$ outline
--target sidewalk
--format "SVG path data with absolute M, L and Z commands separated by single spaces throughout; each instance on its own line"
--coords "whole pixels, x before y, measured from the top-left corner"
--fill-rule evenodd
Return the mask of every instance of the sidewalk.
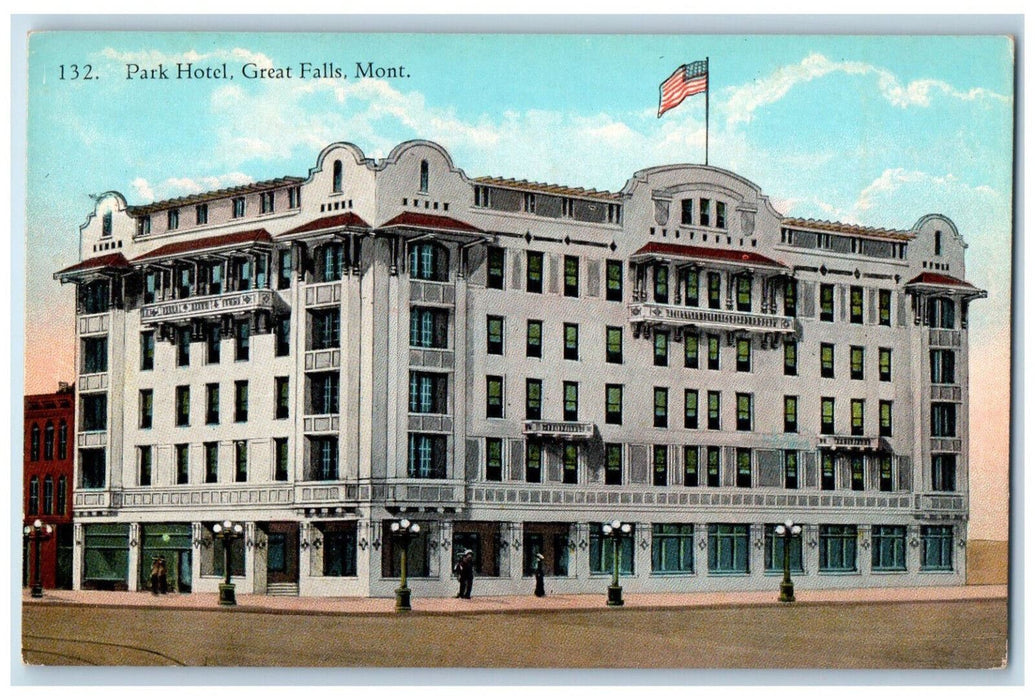
M 236 611 L 281 614 L 334 615 L 349 614 L 372 615 L 394 613 L 394 598 L 327 597 L 277 597 L 262 595 L 237 595 L 237 607 L 219 607 L 216 593 L 172 594 L 155 596 L 148 592 L 117 592 L 46 590 L 42 599 L 31 599 L 28 589 L 23 589 L 22 605 L 85 605 L 101 607 Z M 984 585 L 980 586 L 851 589 L 839 590 L 796 590 L 797 603 L 805 604 L 924 602 L 1007 599 L 1007 585 Z M 469 600 L 449 598 L 412 598 L 413 612 L 435 614 L 547 611 L 605 608 L 606 595 L 582 594 L 578 595 L 555 595 L 542 598 L 531 596 L 476 596 Z M 778 590 L 773 591 L 704 593 L 634 593 L 625 595 L 625 608 L 649 609 L 778 605 Z

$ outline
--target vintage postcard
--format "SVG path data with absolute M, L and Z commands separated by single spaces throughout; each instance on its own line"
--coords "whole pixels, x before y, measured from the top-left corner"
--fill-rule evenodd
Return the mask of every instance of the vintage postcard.
M 24 439 L 22 658 L 26 665 L 631 668 L 1002 669 L 1007 662 L 1007 547 L 1009 487 L 1015 44 L 1010 36 L 825 36 L 91 32 L 52 31 L 29 37 L 26 206 L 25 246 Z

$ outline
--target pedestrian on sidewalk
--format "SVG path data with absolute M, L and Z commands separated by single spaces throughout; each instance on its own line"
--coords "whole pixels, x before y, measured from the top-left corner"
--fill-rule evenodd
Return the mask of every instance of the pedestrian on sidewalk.
M 159 592 L 162 594 L 168 594 L 168 589 L 167 566 L 164 556 L 159 556 L 157 561 L 158 565 L 158 577 Z
M 160 586 L 160 557 L 153 557 L 150 572 L 150 586 L 152 594 L 157 596 L 159 594 Z
M 472 591 L 474 574 L 473 561 L 473 552 L 470 550 L 466 550 L 461 557 L 456 566 L 455 570 L 459 579 L 459 591 L 456 597 L 464 599 L 470 599 Z
M 536 553 L 535 578 L 535 588 L 534 595 L 537 597 L 545 597 L 544 574 L 544 560 L 545 558 L 542 553 Z

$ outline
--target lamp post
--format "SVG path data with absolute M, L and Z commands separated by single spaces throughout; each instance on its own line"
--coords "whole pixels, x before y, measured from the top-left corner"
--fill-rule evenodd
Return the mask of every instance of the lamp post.
M 219 585 L 219 605 L 232 606 L 236 605 L 235 586 L 231 581 L 231 550 L 233 540 L 243 537 L 244 527 L 239 523 L 233 523 L 228 519 L 221 524 L 217 523 L 213 528 L 214 536 L 223 541 L 225 581 Z
M 784 538 L 783 572 L 784 574 L 780 587 L 779 602 L 795 602 L 794 590 L 794 586 L 790 576 L 790 551 L 792 538 L 800 534 L 802 529 L 800 525 L 794 524 L 791 520 L 787 520 L 784 524 L 777 525 L 775 529 L 775 533 Z
M 404 518 L 398 521 L 393 521 L 390 525 L 391 536 L 397 541 L 400 548 L 400 586 L 395 591 L 396 597 L 395 608 L 397 612 L 411 611 L 410 598 L 411 592 L 407 585 L 407 553 L 411 538 L 420 532 L 420 526 Z
M 619 584 L 619 564 L 620 560 L 619 545 L 620 536 L 629 534 L 632 525 L 615 520 L 610 523 L 605 523 L 602 527 L 603 534 L 612 540 L 613 556 L 613 569 L 612 584 L 608 587 L 607 606 L 621 606 L 625 604 L 622 596 L 622 588 Z
M 25 537 L 34 543 L 34 561 L 35 575 L 31 587 L 31 597 L 36 598 L 43 598 L 43 590 L 41 574 L 41 542 L 50 538 L 54 528 L 49 524 L 43 524 L 38 518 L 30 525 L 25 525 L 23 529 L 23 533 Z

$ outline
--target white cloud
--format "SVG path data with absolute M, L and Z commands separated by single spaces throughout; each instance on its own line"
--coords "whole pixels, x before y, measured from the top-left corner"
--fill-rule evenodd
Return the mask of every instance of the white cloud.
M 153 189 L 145 178 L 138 177 L 133 180 L 131 184 L 139 200 L 144 203 L 149 203 L 155 201 L 155 195 Z
M 252 177 L 244 173 L 235 171 L 218 175 L 206 175 L 194 177 L 174 177 L 168 178 L 153 186 L 144 177 L 137 177 L 131 183 L 134 190 L 142 202 L 153 202 L 185 195 L 211 191 L 250 183 L 254 181 Z

